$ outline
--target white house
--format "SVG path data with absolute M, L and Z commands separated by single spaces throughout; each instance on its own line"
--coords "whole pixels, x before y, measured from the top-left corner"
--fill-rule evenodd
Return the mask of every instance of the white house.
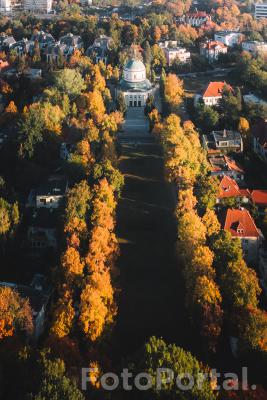
M 259 258 L 259 251 L 262 244 L 264 238 L 261 232 L 257 227 L 253 219 L 248 210 L 242 208 L 238 209 L 229 209 L 226 211 L 226 215 L 224 219 L 223 228 L 231 234 L 232 238 L 240 238 L 244 256 L 244 257 L 248 263 L 253 265 L 257 265 Z
M 36 193 L 36 208 L 57 208 L 60 206 L 63 199 L 66 193 L 68 186 L 68 182 L 64 179 L 53 179 L 53 178 L 44 184 L 39 187 Z
M 194 99 L 194 104 L 196 107 L 200 100 L 202 100 L 203 101 L 205 105 L 212 106 L 217 105 L 220 99 L 222 98 L 223 93 L 224 89 L 232 91 L 233 90 L 231 86 L 225 82 L 210 82 L 202 94 L 197 94 Z
M 204 57 L 210 62 L 218 61 L 220 53 L 221 54 L 226 54 L 227 52 L 227 46 L 221 42 L 215 41 L 208 41 L 200 44 L 200 55 Z
M 232 47 L 242 42 L 244 36 L 243 34 L 239 32 L 227 31 L 216 31 L 214 35 L 214 40 L 220 42 L 229 47 Z
M 163 49 L 167 61 L 167 65 L 170 66 L 174 61 L 176 59 L 181 63 L 185 64 L 186 63 L 190 62 L 191 55 L 189 51 L 187 49 L 177 46 L 177 41 L 167 41 L 159 43 L 159 46 Z
M 211 21 L 211 15 L 206 13 L 205 11 L 197 11 L 193 12 L 189 12 L 181 17 L 179 19 L 180 22 L 188 24 L 194 27 L 199 27 L 205 24 L 209 21 Z

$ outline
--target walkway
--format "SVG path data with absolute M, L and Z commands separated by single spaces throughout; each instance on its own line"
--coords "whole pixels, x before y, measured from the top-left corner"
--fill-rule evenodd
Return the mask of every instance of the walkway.
M 140 348 L 148 337 L 155 335 L 162 336 L 171 341 L 178 340 L 181 346 L 188 335 L 185 323 L 183 285 L 181 280 L 178 262 L 175 255 L 176 228 L 173 213 L 174 206 L 171 188 L 164 180 L 163 163 L 160 146 L 155 142 L 154 138 L 148 131 L 148 125 L 140 109 L 130 109 L 127 114 L 124 133 L 120 137 L 121 151 L 120 168 L 125 177 L 125 185 L 118 209 L 117 234 L 120 242 L 121 254 L 119 261 L 119 266 L 121 274 L 121 292 L 117 326 L 115 330 L 116 343 L 115 350 L 117 356 L 126 356 L 130 355 Z

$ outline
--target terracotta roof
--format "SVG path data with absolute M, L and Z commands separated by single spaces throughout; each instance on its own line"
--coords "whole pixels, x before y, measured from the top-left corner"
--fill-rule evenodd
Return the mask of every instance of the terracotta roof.
M 229 169 L 244 174 L 244 171 L 240 164 L 239 165 L 236 161 L 229 157 L 225 156 L 224 157 L 225 161 Z
M 223 198 L 236 197 L 240 197 L 242 196 L 238 185 L 235 180 L 225 175 L 224 175 L 221 180 L 219 187 L 219 194 L 218 198 L 222 199 Z
M 227 48 L 227 46 L 221 42 L 217 41 L 208 41 L 210 42 L 203 43 L 202 42 L 201 47 L 211 50 L 209 49 L 213 49 L 218 46 L 222 48 Z
M 208 14 L 204 11 L 199 11 L 195 12 L 187 13 L 186 16 L 196 18 L 208 17 Z
M 251 193 L 251 197 L 253 202 L 258 205 L 265 206 L 267 207 L 267 190 L 252 190 Z
M 230 232 L 233 237 L 241 237 L 239 238 L 248 237 L 255 237 L 259 238 L 261 236 L 259 231 L 255 224 L 255 223 L 248 210 L 244 209 L 227 209 L 224 225 L 224 230 Z
M 221 97 L 222 95 L 222 93 L 225 87 L 229 90 L 233 90 L 231 86 L 225 82 L 210 82 L 205 90 L 203 94 L 203 97 Z

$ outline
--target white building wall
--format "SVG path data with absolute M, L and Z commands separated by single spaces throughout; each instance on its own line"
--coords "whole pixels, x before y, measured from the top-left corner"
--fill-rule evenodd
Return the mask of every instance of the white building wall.
M 267 18 L 267 2 L 263 3 L 256 3 L 255 6 L 255 17 L 256 19 L 263 18 Z
M 23 3 L 23 8 L 28 11 L 35 12 L 47 13 L 51 11 L 52 9 L 52 0 L 24 0 Z

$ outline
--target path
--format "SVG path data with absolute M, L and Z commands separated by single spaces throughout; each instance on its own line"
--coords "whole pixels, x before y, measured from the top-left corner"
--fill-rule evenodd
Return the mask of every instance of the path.
M 160 147 L 148 131 L 148 123 L 144 118 L 142 109 L 132 109 L 128 111 L 124 131 L 120 136 L 121 151 L 120 168 L 125 176 L 125 185 L 118 209 L 117 234 L 120 242 L 121 254 L 119 261 L 119 266 L 121 273 L 121 291 L 117 326 L 115 330 L 117 339 L 116 354 L 122 356 L 130 355 L 140 348 L 148 337 L 152 335 L 164 336 L 167 340 L 173 341 L 179 338 L 180 345 L 188 334 L 185 327 L 184 300 L 179 267 L 175 254 L 175 247 L 176 229 L 173 214 L 174 203 L 171 188 L 164 180 L 163 163 Z

